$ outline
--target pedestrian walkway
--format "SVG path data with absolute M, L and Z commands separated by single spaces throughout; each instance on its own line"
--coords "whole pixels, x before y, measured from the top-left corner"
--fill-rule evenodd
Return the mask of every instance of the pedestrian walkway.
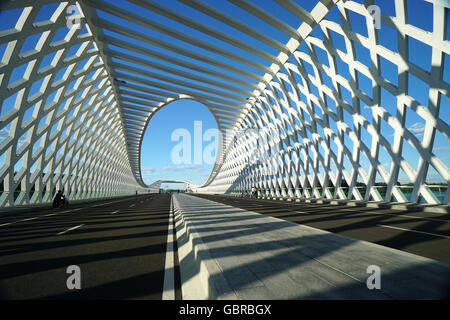
M 447 298 L 450 285 L 450 265 L 412 254 L 302 225 L 297 224 L 185 194 L 175 194 L 173 198 L 183 299 L 438 299 Z M 370 287 L 379 284 L 381 289 L 368 289 L 368 283 Z M 380 276 L 378 282 L 376 269 Z

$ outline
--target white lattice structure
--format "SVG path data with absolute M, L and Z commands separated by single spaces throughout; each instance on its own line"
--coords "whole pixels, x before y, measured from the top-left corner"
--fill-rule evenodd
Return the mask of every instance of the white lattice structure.
M 387 26 L 397 31 L 402 37 L 398 42 L 398 52 L 393 52 L 378 43 L 374 20 L 364 5 L 349 2 L 337 4 L 342 22 L 338 24 L 325 19 L 320 24 L 323 40 L 311 35 L 304 40 L 306 50 L 297 49 L 269 84 L 241 117 L 238 131 L 260 132 L 257 140 L 250 134 L 244 135 L 232 144 L 220 172 L 205 190 L 210 192 L 247 193 L 253 185 L 258 187 L 262 196 L 273 197 L 292 197 L 410 202 L 420 201 L 430 203 L 448 203 L 450 199 L 450 190 L 446 187 L 445 199 L 439 201 L 425 181 L 428 169 L 432 166 L 449 185 L 450 170 L 433 152 L 433 140 L 437 130 L 449 140 L 450 126 L 438 116 L 450 108 L 448 101 L 443 98 L 449 95 L 449 84 L 443 81 L 444 58 L 450 53 L 450 42 L 445 40 L 446 12 L 442 2 L 435 2 L 434 9 L 433 33 L 424 31 L 406 23 L 406 7 L 402 1 L 395 1 L 396 17 L 380 15 L 382 28 Z M 431 73 L 408 61 L 408 41 L 412 37 L 432 47 Z M 419 103 L 408 90 L 408 74 L 412 74 L 430 86 L 427 105 Z M 413 111 L 423 118 L 425 123 L 422 142 L 405 123 L 406 113 Z M 398 86 L 380 75 L 380 56 L 398 67 Z M 355 12 L 366 18 L 368 36 L 364 37 L 350 28 L 349 12 Z M 412 144 L 419 160 L 418 168 L 413 168 L 402 154 L 402 146 L 407 143 Z M 381 88 L 398 97 L 394 114 L 381 102 Z M 366 48 L 372 62 L 371 66 L 366 66 L 355 57 L 355 42 Z M 344 37 L 346 52 L 335 48 L 330 35 L 332 31 Z M 390 143 L 381 130 L 383 120 L 395 130 L 394 143 Z M 373 89 L 371 93 L 362 91 L 358 85 L 360 75 L 370 79 Z M 393 162 L 388 171 L 378 159 L 381 148 L 387 152 Z M 347 64 L 351 82 L 339 74 L 336 58 Z M 406 188 L 398 185 L 400 169 L 404 171 L 412 184 Z M 372 136 L 368 144 L 361 140 L 361 130 L 365 130 Z M 366 118 L 361 111 L 364 105 L 370 107 L 372 119 Z M 317 55 L 319 50 L 326 54 L 327 65 L 319 61 Z M 383 182 L 381 187 L 376 186 L 377 173 Z M 361 163 L 362 155 L 369 161 L 365 167 Z M 343 140 L 351 138 L 352 150 Z M 345 89 L 350 95 L 350 99 L 346 100 L 343 93 Z M 405 194 L 404 189 L 409 191 L 409 198 Z M 343 114 L 348 113 L 349 122 Z
M 306 1 L 274 0 L 273 6 L 280 9 L 268 12 L 261 3 L 244 0 L 229 0 L 230 6 L 284 34 L 289 41 L 284 42 L 258 29 L 250 18 L 245 23 L 211 3 L 198 0 L 162 1 L 143 0 L 117 1 L 90 0 L 62 1 L 5 1 L 2 9 L 17 15 L 16 23 L 8 30 L 0 30 L 0 133 L 0 179 L 2 186 L 0 206 L 34 203 L 49 201 L 57 189 L 64 189 L 71 199 L 129 194 L 146 188 L 141 176 L 140 151 L 145 130 L 154 111 L 177 99 L 193 99 L 202 103 L 213 113 L 221 132 L 233 132 L 222 140 L 216 163 L 208 181 L 195 191 L 241 193 L 256 185 L 264 196 L 329 198 L 405 202 L 450 203 L 448 162 L 436 155 L 435 135 L 444 136 L 449 147 L 450 127 L 444 119 L 444 111 L 448 108 L 449 84 L 444 72 L 450 49 L 448 38 L 448 1 L 422 1 L 432 8 L 432 31 L 409 24 L 407 0 L 390 0 L 395 12 L 386 15 L 382 9 L 378 20 L 374 18 L 374 1 L 310 0 Z M 431 51 L 429 67 L 411 61 L 414 40 L 424 45 Z M 427 181 L 430 170 L 443 182 L 440 200 Z M 428 87 L 426 102 L 413 91 L 412 81 L 419 81 Z M 397 40 L 385 42 L 379 30 L 391 30 Z M 407 127 L 407 120 L 419 117 L 421 126 Z M 405 187 L 398 184 L 400 174 L 405 176 L 411 184 Z M 224 25 L 222 30 L 206 21 L 217 21 Z M 299 20 L 288 24 L 287 14 Z M 241 132 L 259 133 L 257 139 Z M 393 67 L 396 73 L 387 72 L 386 64 Z M 240 31 L 241 38 L 226 30 Z M 256 47 L 250 39 L 265 45 Z
M 51 201 L 57 189 L 63 189 L 70 199 L 120 195 L 134 192 L 142 187 L 136 180 L 130 167 L 120 112 L 106 68 L 89 26 L 85 25 L 81 28 L 67 29 L 66 8 L 70 3 L 59 4 L 50 19 L 33 24 L 40 6 L 27 7 L 23 10 L 14 29 L 1 32 L 0 38 L 7 46 L 0 64 L 0 87 L 2 106 L 0 129 L 4 134 L 0 146 L 0 152 L 4 158 L 0 174 L 4 190 L 0 198 L 0 206 Z M 39 37 L 35 48 L 26 52 L 20 52 L 27 38 L 35 33 Z M 13 71 L 19 69 L 25 69 L 21 78 L 13 79 Z M 63 39 L 54 41 L 57 32 L 62 29 L 65 34 Z M 32 85 L 39 79 L 44 79 L 38 88 Z M 70 50 L 76 45 L 76 53 Z M 45 66 L 44 59 L 50 59 Z

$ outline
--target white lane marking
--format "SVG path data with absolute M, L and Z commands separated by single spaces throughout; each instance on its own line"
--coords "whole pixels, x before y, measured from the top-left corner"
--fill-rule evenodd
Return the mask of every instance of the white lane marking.
M 52 213 L 50 214 L 43 215 L 46 217 L 57 215 L 56 213 Z
M 81 227 L 85 225 L 84 224 L 80 224 L 82 225 L 75 226 L 64 231 L 60 232 L 57 234 L 56 234 L 57 236 L 62 235 L 68 232 L 72 231 Z
M 430 235 L 439 237 L 448 238 L 450 239 L 450 237 L 445 235 L 431 233 L 420 231 L 407 229 L 396 227 L 384 225 L 380 225 L 378 224 L 377 226 L 388 228 L 390 228 L 400 230 L 413 232 L 418 233 Z
M 116 210 L 116 211 L 110 213 L 113 214 L 120 212 L 120 210 Z
M 38 217 L 33 217 L 24 219 L 11 222 L 0 224 L 0 227 L 5 226 L 11 225 L 14 224 L 21 222 L 23 222 L 35 220 L 39 218 L 41 216 L 36 216 Z M 48 215 L 43 215 L 46 216 L 50 216 Z M 51 214 L 54 215 L 56 214 Z
M 40 218 L 38 217 L 34 217 L 30 218 L 19 220 L 19 222 L 29 221 L 34 220 Z
M 400 217 L 404 217 L 418 219 L 425 220 L 442 222 L 449 223 L 450 221 L 448 220 L 434 218 L 424 217 L 415 216 L 399 214 L 385 213 L 370 212 L 370 214 L 388 215 Z
M 163 289 L 162 300 L 175 300 L 175 291 L 174 258 L 174 246 L 175 236 L 173 228 L 173 205 L 171 200 L 171 205 L 170 209 L 168 230 L 167 239 L 167 246 L 166 255 L 164 276 Z
M 448 223 L 450 223 L 450 220 L 439 219 L 435 218 L 423 217 L 400 214 L 386 213 L 371 212 L 367 212 L 367 213 L 367 214 L 386 215 L 388 215 L 398 217 L 412 218 L 416 219 L 434 221 Z M 290 210 L 288 211 L 295 212 L 306 214 L 311 214 L 313 213 L 308 213 L 301 211 Z M 365 214 L 366 212 L 359 212 L 355 212 L 355 214 Z M 333 214 L 340 214 L 341 212 L 336 213 L 330 212 Z
M 33 218 L 29 218 L 16 221 L 0 224 L 0 227 L 5 226 L 11 225 L 14 224 L 21 222 L 23 222 L 37 219 L 40 217 L 31 217 Z
M 0 224 L 0 227 L 5 226 L 7 226 L 13 224 L 13 222 L 9 222 L 9 223 Z
M 90 206 L 92 207 L 95 207 L 108 204 L 120 202 L 125 201 L 130 199 L 119 199 L 121 200 L 113 201 L 94 206 Z M 20 220 L 16 221 L 0 224 L 0 227 L 5 226 L 11 225 L 19 222 L 26 221 L 28 221 L 26 220 Z M 64 213 L 82 210 L 83 209 L 88 208 L 90 207 L 84 207 L 80 208 L 64 211 L 58 213 Z M 51 213 L 53 214 L 48 214 L 42 216 L 48 217 L 53 216 L 58 214 L 56 213 Z M 39 218 L 37 217 L 28 219 L 29 220 L 33 220 L 31 219 Z

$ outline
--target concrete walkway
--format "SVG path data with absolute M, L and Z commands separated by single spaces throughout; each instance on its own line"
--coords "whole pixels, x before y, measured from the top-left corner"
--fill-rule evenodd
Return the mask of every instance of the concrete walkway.
M 335 234 L 192 196 L 177 193 L 173 198 L 177 236 L 183 299 L 448 299 L 450 284 L 450 265 L 412 254 Z M 368 272 L 372 266 L 379 267 L 381 288 L 369 290 L 367 284 L 374 271 Z M 375 283 L 371 277 L 369 283 Z

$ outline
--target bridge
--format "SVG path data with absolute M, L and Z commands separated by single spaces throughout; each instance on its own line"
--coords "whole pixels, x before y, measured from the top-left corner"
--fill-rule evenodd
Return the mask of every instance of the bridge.
M 103 0 L 8 0 L 0 2 L 0 299 L 110 299 L 448 299 L 450 284 L 450 159 L 448 155 L 450 148 L 450 79 L 449 2 L 445 0 L 388 1 L 344 0 L 203 1 Z M 212 113 L 220 133 L 216 159 L 208 179 L 201 185 L 182 180 L 158 180 L 149 185 L 144 182 L 141 165 L 143 137 L 155 113 L 174 101 L 187 99 L 202 103 Z M 187 193 L 158 194 L 162 183 L 186 183 Z M 63 190 L 70 203 L 68 209 L 50 209 L 57 190 Z M 252 187 L 259 189 L 256 196 L 249 195 Z
M 197 188 L 197 185 L 192 183 L 192 182 L 187 181 L 173 180 L 158 180 L 148 186 L 149 192 L 159 192 L 160 189 L 162 184 L 185 184 L 186 186 L 186 191 L 192 191 L 192 190 Z

